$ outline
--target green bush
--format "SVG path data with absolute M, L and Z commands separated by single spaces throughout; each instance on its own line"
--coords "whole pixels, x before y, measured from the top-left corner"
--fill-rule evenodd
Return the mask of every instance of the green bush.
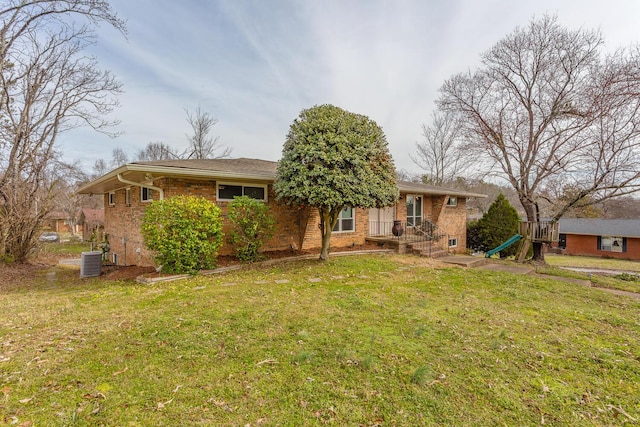
M 495 248 L 507 240 L 514 235 L 519 233 L 520 218 L 517 211 L 509 202 L 501 192 L 483 217 L 476 222 L 468 225 L 467 229 L 470 234 L 470 238 L 468 235 L 468 246 L 473 249 L 477 250 L 486 251 Z M 500 257 L 504 258 L 515 255 L 517 251 L 518 245 L 514 244 L 506 248 L 500 252 Z
M 475 220 L 476 221 L 469 221 L 467 224 L 467 247 L 475 251 L 482 251 L 484 252 L 490 249 L 485 243 L 480 226 L 479 221 Z
M 265 242 L 271 238 L 273 234 L 275 226 L 275 220 L 273 216 L 269 211 L 269 207 L 264 203 L 246 196 L 234 197 L 233 201 L 229 203 L 228 218 L 232 227 L 228 241 L 232 244 L 236 246 L 236 252 L 239 259 L 245 262 L 254 262 L 260 258 L 260 251 Z
M 155 252 L 155 262 L 162 266 L 163 272 L 176 273 L 195 273 L 203 269 L 215 268 L 217 253 L 222 244 L 222 222 L 220 209 L 213 203 L 201 197 L 182 195 L 152 202 L 146 209 L 142 224 L 142 232 L 145 244 L 149 249 Z

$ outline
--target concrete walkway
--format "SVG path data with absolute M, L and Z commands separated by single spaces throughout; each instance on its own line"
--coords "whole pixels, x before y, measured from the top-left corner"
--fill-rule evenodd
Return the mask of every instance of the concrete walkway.
M 477 268 L 492 271 L 496 271 L 507 272 L 515 274 L 531 275 L 540 278 L 562 281 L 589 287 L 614 294 L 640 300 L 640 293 L 631 292 L 613 289 L 598 287 L 594 287 L 590 280 L 562 277 L 536 273 L 534 267 L 524 264 L 517 264 L 494 262 L 489 259 L 485 258 L 466 255 L 450 255 L 438 259 L 442 262 L 467 268 Z

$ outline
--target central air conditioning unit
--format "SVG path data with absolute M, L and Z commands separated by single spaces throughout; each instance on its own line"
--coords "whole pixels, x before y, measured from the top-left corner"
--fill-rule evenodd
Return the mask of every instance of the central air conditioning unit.
M 92 277 L 98 277 L 101 273 L 101 269 L 102 251 L 91 251 L 87 252 L 81 252 L 81 263 L 80 276 L 81 278 Z

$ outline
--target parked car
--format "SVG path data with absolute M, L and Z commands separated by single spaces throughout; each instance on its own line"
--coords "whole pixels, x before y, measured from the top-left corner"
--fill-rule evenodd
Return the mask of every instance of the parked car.
M 39 240 L 39 241 L 44 242 L 57 242 L 60 240 L 60 236 L 55 232 L 45 232 L 40 235 Z

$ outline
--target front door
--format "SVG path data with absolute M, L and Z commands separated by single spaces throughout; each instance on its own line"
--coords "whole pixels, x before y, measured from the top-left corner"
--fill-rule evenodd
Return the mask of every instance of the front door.
M 379 236 L 390 235 L 395 217 L 395 206 L 379 208 L 371 208 L 369 211 L 369 222 L 370 226 L 369 233 L 370 236 Z

